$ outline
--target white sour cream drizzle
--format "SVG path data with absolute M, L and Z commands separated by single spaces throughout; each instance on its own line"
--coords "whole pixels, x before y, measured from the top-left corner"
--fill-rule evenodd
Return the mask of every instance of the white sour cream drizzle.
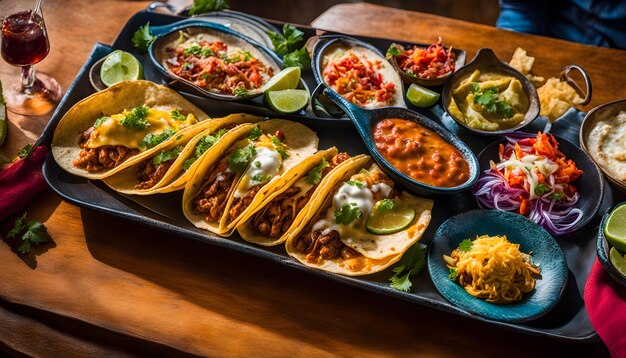
M 265 147 L 256 147 L 256 154 L 250 159 L 250 164 L 243 175 L 235 193 L 235 198 L 242 198 L 248 190 L 253 186 L 267 182 L 278 174 L 282 163 L 282 158 L 276 150 Z M 261 181 L 255 180 L 254 177 L 266 179 L 267 180 Z

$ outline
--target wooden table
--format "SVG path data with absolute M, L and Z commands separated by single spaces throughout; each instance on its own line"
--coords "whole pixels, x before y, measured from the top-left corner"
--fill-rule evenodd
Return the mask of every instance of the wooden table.
M 5 246 L 0 244 L 0 341 L 4 350 L 42 356 L 125 355 L 295 356 L 325 356 L 334 354 L 352 356 L 406 355 L 425 356 L 528 356 L 543 353 L 586 355 L 607 355 L 602 343 L 576 345 L 510 332 L 492 326 L 306 275 L 263 260 L 202 243 L 171 236 L 118 219 L 69 205 L 48 190 L 35 198 L 26 208 L 31 218 L 44 222 L 55 241 L 22 258 Z M 538 57 L 536 74 L 547 76 L 556 75 L 565 64 L 579 63 L 589 71 L 594 82 L 594 105 L 626 96 L 626 72 L 613 70 L 616 63 L 626 63 L 626 52 L 578 45 L 556 40 L 506 32 L 489 27 L 428 15 L 365 4 L 333 6 L 312 24 L 320 28 L 355 34 L 428 42 L 442 34 L 449 43 L 468 50 L 470 58 L 478 48 L 488 44 L 504 59 L 519 45 Z M 51 54 L 37 68 L 53 74 L 66 89 L 95 42 L 110 43 L 126 20 L 134 13 L 148 5 L 146 1 L 110 1 L 48 0 L 44 8 L 52 45 Z M 0 156 L 12 158 L 22 145 L 34 141 L 49 117 L 31 118 L 10 115 L 8 142 L 0 150 Z M 1 62 L 0 79 L 17 74 L 16 70 Z M 1 1 L 0 13 L 10 13 L 12 2 Z M 0 226 L 0 235 L 5 235 L 13 221 L 9 220 Z

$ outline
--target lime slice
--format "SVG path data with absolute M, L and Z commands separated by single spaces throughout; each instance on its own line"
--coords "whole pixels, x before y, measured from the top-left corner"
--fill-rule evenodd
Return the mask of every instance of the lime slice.
M 413 221 L 416 214 L 414 208 L 408 205 L 395 202 L 392 208 L 384 208 L 386 199 L 376 202 L 376 203 L 366 223 L 366 227 L 369 232 L 382 235 L 391 234 L 401 231 L 409 226 Z
M 622 275 L 626 276 L 626 260 L 624 256 L 614 247 L 613 246 L 610 250 L 610 260 L 612 264 Z
M 608 242 L 617 249 L 623 252 L 626 252 L 626 205 L 622 205 L 615 209 L 610 215 L 604 230 L 605 235 Z
M 290 114 L 299 112 L 308 105 L 309 95 L 307 91 L 302 89 L 288 89 L 286 90 L 265 92 L 265 99 L 270 108 L 278 113 L 285 114 Z
M 289 67 L 284 69 L 275 75 L 263 86 L 262 90 L 263 92 L 270 91 L 277 91 L 297 88 L 300 83 L 301 71 L 300 67 Z
M 440 97 L 440 94 L 420 86 L 416 84 L 411 84 L 407 92 L 406 96 L 409 102 L 415 106 L 418 107 L 424 108 L 432 106 L 437 103 Z
M 143 79 L 143 70 L 139 61 L 132 54 L 120 50 L 116 50 L 107 56 L 104 61 L 101 68 L 100 75 L 102 81 L 106 86 L 110 86 L 121 81 Z
M 0 146 L 2 145 L 6 137 L 7 129 L 7 113 L 6 104 L 4 100 L 2 87 L 2 83 L 0 81 Z

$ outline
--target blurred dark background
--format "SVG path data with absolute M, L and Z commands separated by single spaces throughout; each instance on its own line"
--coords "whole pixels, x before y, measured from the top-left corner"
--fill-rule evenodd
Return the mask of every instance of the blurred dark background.
M 367 2 L 376 4 L 440 15 L 483 24 L 495 25 L 499 10 L 498 0 L 390 0 L 384 1 L 368 0 Z M 320 14 L 332 6 L 341 3 L 360 2 L 358 1 L 316 0 L 284 0 L 262 1 L 252 1 L 230 0 L 231 9 L 254 14 L 261 17 L 302 24 L 309 24 Z

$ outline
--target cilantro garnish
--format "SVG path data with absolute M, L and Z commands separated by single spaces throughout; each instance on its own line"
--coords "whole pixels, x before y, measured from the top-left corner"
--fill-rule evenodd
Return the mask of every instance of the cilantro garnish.
M 457 268 L 450 268 L 449 278 L 453 281 L 457 281 L 456 280 L 458 276 L 458 272 Z
M 564 198 L 564 194 L 559 192 L 555 192 L 548 195 L 548 199 L 553 200 L 554 200 L 558 201 L 563 199 Z
M 390 287 L 405 292 L 409 292 L 412 286 L 411 278 L 418 273 L 425 267 L 426 261 L 426 245 L 420 243 L 416 243 L 407 250 L 402 257 L 399 263 L 400 264 L 393 269 L 394 275 L 389 279 L 390 283 Z
M 404 72 L 410 76 L 415 77 L 417 77 L 417 75 L 410 69 L 408 69 Z
M 206 12 L 217 11 L 230 8 L 229 4 L 227 0 L 194 0 L 194 6 L 189 9 L 188 11 L 190 15 L 196 15 L 206 13 Z
M 109 117 L 103 117 L 105 116 L 98 118 L 94 123 L 93 128 L 97 128 L 106 121 Z
M 346 183 L 352 186 L 357 186 L 359 188 L 364 188 L 365 184 L 366 183 L 360 180 L 348 180 Z
M 150 23 L 148 22 L 140 27 L 133 35 L 132 40 L 133 46 L 145 52 L 148 48 L 151 43 L 157 38 L 150 33 Z
M 150 133 L 146 135 L 140 144 L 140 146 L 147 148 L 145 149 L 150 149 L 154 147 L 168 139 L 173 136 L 177 131 L 170 128 L 167 128 L 166 130 L 159 134 Z
M 343 224 L 348 225 L 353 222 L 357 220 L 362 216 L 362 212 L 359 209 L 357 203 L 352 203 L 348 204 L 344 204 L 340 209 L 335 210 L 334 214 L 335 216 L 335 220 L 337 224 Z
M 180 121 L 185 121 L 187 117 L 181 113 L 178 109 L 174 109 L 170 111 L 170 113 L 173 119 Z
M 23 159 L 28 157 L 31 155 L 32 155 L 33 150 L 33 146 L 30 144 L 28 144 L 24 146 L 17 154 L 20 159 Z
M 237 87 L 233 92 L 234 95 L 238 97 L 243 97 L 247 96 L 249 92 L 245 87 L 241 86 L 239 87 Z
M 472 241 L 468 239 L 463 239 L 465 240 L 461 241 L 458 247 L 459 251 L 464 252 L 468 252 L 472 249 L 473 245 L 473 243 Z
M 324 169 L 329 166 L 329 164 L 326 160 L 325 158 L 322 158 L 321 162 L 317 164 L 314 168 L 310 170 L 305 179 L 305 182 L 310 185 L 315 185 L 319 183 L 321 181 L 323 168 Z
M 256 168 L 260 168 L 261 166 L 261 162 L 257 161 L 255 161 L 254 164 Z
M 192 46 L 185 48 L 184 52 L 183 53 L 184 56 L 195 55 L 200 55 L 203 48 L 197 45 L 192 45 Z
M 306 47 L 302 47 L 302 48 L 289 53 L 284 55 L 283 59 L 284 67 L 299 67 L 303 70 L 310 68 L 311 60 L 309 53 Z
M 506 118 L 510 118 L 514 115 L 515 111 L 509 103 L 498 99 L 499 90 L 495 87 L 490 87 L 481 91 L 479 83 L 473 82 L 469 85 L 471 86 L 471 91 L 474 95 L 474 102 L 480 105 L 489 113 L 496 113 Z
M 291 24 L 285 24 L 283 27 L 283 36 L 275 32 L 271 31 L 267 32 L 272 42 L 275 52 L 280 55 L 285 55 L 301 47 L 303 43 L 303 39 L 304 33 Z
M 535 188 L 535 194 L 539 196 L 543 195 L 543 194 L 549 190 L 548 186 L 547 186 L 544 184 L 538 184 Z
M 31 243 L 36 245 L 50 241 L 51 238 L 47 231 L 47 228 L 41 223 L 37 221 L 30 221 L 26 222 L 27 213 L 26 212 L 21 216 L 15 219 L 13 228 L 7 233 L 7 238 L 13 239 L 21 233 L 22 244 L 18 246 L 17 251 L 20 255 L 29 253 L 31 248 Z
M 399 55 L 403 52 L 402 51 L 396 44 L 392 44 L 389 48 L 386 54 L 388 58 L 389 56 L 394 57 Z
M 256 155 L 256 150 L 253 144 L 248 146 L 235 150 L 233 154 L 228 158 L 228 165 L 230 170 L 237 173 L 242 172 L 246 169 L 252 157 Z
M 144 106 L 133 108 L 130 112 L 124 119 L 120 120 L 120 124 L 128 128 L 136 130 L 141 130 L 146 128 L 150 126 L 146 119 L 148 115 L 148 107 Z
M 376 206 L 379 211 L 383 212 L 392 210 L 394 208 L 395 204 L 393 200 L 386 198 L 379 201 L 377 206 Z
M 182 64 L 181 69 L 184 71 L 188 71 L 190 70 L 195 66 L 191 63 L 186 62 Z
M 261 174 L 257 174 L 253 176 L 252 180 L 258 182 L 264 183 L 269 181 L 272 177 L 272 175 L 266 174 L 268 175 Z
M 282 159 L 286 159 L 288 157 L 288 153 L 286 151 L 284 147 L 284 145 L 281 141 L 277 136 L 271 136 L 271 140 L 272 142 L 275 146 L 276 147 L 276 151 L 281 155 Z
M 190 158 L 184 161 L 183 166 L 183 170 L 188 170 L 192 164 L 219 140 L 227 131 L 226 129 L 220 129 L 220 130 L 211 135 L 206 135 L 201 138 L 196 144 L 194 155 Z
M 263 134 L 261 130 L 258 126 L 255 126 L 248 134 L 247 138 L 252 141 L 254 141 L 256 140 Z
M 182 152 L 183 148 L 182 146 L 178 146 L 168 151 L 161 151 L 160 153 L 153 157 L 153 161 L 152 159 L 153 164 L 158 165 L 165 162 L 176 159 L 180 154 Z

